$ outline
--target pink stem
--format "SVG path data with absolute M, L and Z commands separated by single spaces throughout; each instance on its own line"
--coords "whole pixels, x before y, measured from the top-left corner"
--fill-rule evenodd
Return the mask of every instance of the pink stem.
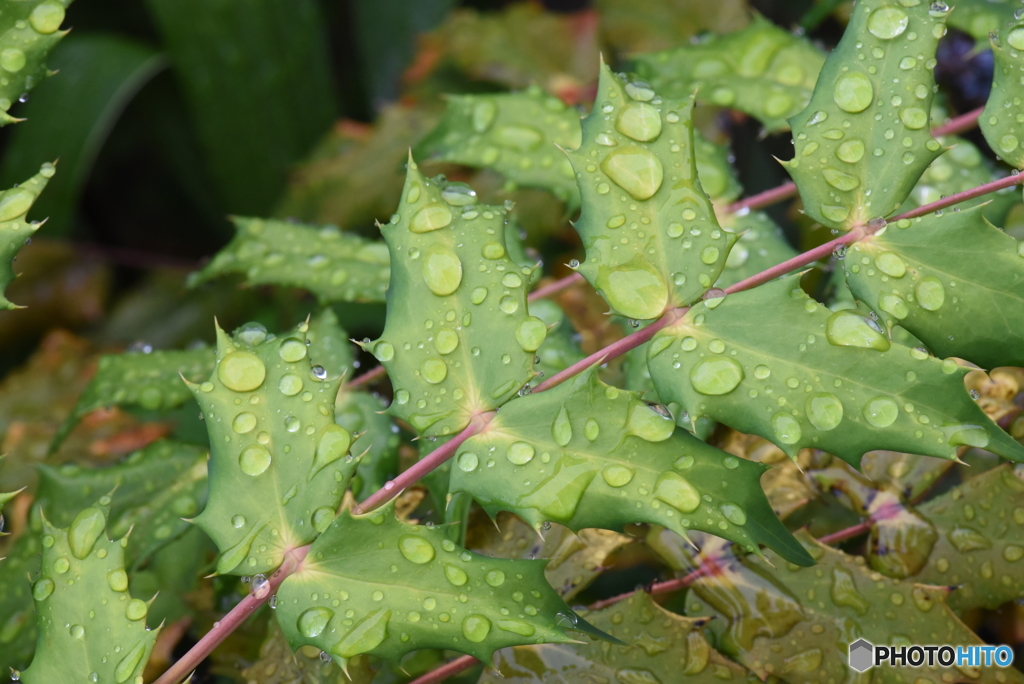
M 583 275 L 574 272 L 573 274 L 547 284 L 535 290 L 529 294 L 528 301 L 532 302 L 558 293 L 575 285 L 584 281 Z
M 874 521 L 869 519 L 858 524 L 822 537 L 818 541 L 825 544 L 834 544 L 860 535 L 870 530 Z
M 425 674 L 409 683 L 410 684 L 436 684 L 450 677 L 460 673 L 476 665 L 479 661 L 474 656 L 464 655 L 453 660 L 440 667 Z
M 386 374 L 386 370 L 384 366 L 378 366 L 373 369 L 362 374 L 356 377 L 350 382 L 344 385 L 349 388 L 356 387 L 373 382 Z
M 770 281 L 780 276 L 831 255 L 836 248 L 842 245 L 847 245 L 862 238 L 865 234 L 864 229 L 854 228 L 847 233 L 826 243 L 743 280 L 725 289 L 728 294 L 749 289 Z
M 976 109 L 949 120 L 945 123 L 932 129 L 932 135 L 937 137 L 959 133 L 972 129 L 976 126 L 979 118 L 985 107 L 980 107 Z
M 484 428 L 494 417 L 495 412 L 488 412 L 474 417 L 466 428 L 449 441 L 385 484 L 384 487 L 353 508 L 353 514 L 360 515 L 375 508 L 396 496 L 403 490 L 423 477 L 452 457 L 461 445 L 469 438 L 481 432 Z
M 183 680 L 223 641 L 273 595 L 283 581 L 297 570 L 308 553 L 309 547 L 305 546 L 295 549 L 286 555 L 283 564 L 268 578 L 269 589 L 258 596 L 254 593 L 248 594 L 232 609 L 180 659 L 161 675 L 153 684 L 177 684 Z
M 918 217 L 935 211 L 1009 187 L 1024 183 L 1024 174 L 1014 174 L 982 185 L 972 189 L 951 195 L 940 200 L 922 206 L 889 219 L 890 222 L 901 219 Z
M 781 185 L 733 203 L 727 209 L 727 213 L 736 213 L 745 209 L 751 210 L 765 207 L 797 195 L 798 190 L 796 184 L 791 181 L 789 181 Z

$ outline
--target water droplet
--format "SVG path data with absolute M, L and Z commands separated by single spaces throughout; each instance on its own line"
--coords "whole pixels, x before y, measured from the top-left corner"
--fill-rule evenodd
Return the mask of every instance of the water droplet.
M 802 436 L 802 431 L 799 422 L 790 414 L 783 412 L 778 412 L 772 416 L 771 422 L 774 434 L 780 443 L 787 445 L 792 445 L 798 443 Z
M 323 632 L 334 615 L 333 611 L 324 607 L 316 607 L 303 611 L 297 620 L 297 624 L 298 630 L 304 637 L 312 639 L 318 636 Z
M 897 278 L 901 278 L 905 275 L 907 267 L 905 262 L 895 253 L 886 251 L 878 255 L 874 261 L 875 265 L 885 274 L 891 277 Z
M 834 222 L 843 222 L 849 217 L 849 210 L 847 207 L 836 205 L 823 205 L 820 206 L 820 210 L 823 216 L 827 219 Z
M 685 478 L 674 472 L 664 472 L 657 481 L 654 494 L 655 498 L 667 503 L 683 513 L 689 513 L 697 509 L 701 501 L 699 493 Z
M 469 452 L 464 452 L 458 457 L 457 464 L 460 469 L 466 472 L 471 472 L 477 468 L 479 464 L 479 458 L 475 453 Z
M 58 30 L 65 17 L 65 8 L 57 2 L 47 1 L 41 3 L 35 7 L 29 16 L 29 22 L 33 29 L 39 33 L 45 35 L 52 34 Z
M 744 378 L 744 371 L 738 362 L 728 357 L 715 357 L 701 360 L 691 370 L 689 374 L 691 384 L 698 393 L 712 396 L 728 394 L 734 390 Z
M 643 102 L 631 104 L 621 110 L 616 121 L 615 127 L 621 133 L 635 140 L 643 142 L 655 140 L 660 134 L 662 129 L 662 122 L 660 114 L 656 108 Z
M 876 322 L 849 310 L 841 310 L 831 315 L 826 324 L 826 335 L 829 342 L 836 346 L 851 346 L 874 349 L 880 351 L 887 351 L 891 345 Z
M 15 73 L 23 69 L 26 63 L 26 55 L 21 49 L 15 48 L 8 48 L 0 51 L 0 68 L 11 73 Z
M 296 338 L 288 338 L 281 343 L 278 350 L 282 360 L 289 363 L 293 363 L 301 360 L 307 356 L 307 348 L 304 342 Z
M 312 469 L 313 475 L 323 468 L 343 457 L 348 453 L 351 443 L 351 436 L 349 432 L 339 425 L 333 423 L 326 426 L 318 444 Z
M 669 294 L 668 287 L 661 275 L 648 261 L 639 256 L 634 256 L 631 260 L 613 268 L 602 268 L 595 283 L 611 306 L 618 312 L 631 318 L 646 320 L 659 316 L 664 310 L 668 302 Z
M 824 431 L 832 430 L 839 425 L 842 420 L 844 410 L 843 405 L 837 397 L 828 393 L 816 393 L 809 396 L 805 402 L 805 406 L 808 419 L 815 428 Z
M 37 601 L 44 601 L 52 594 L 55 588 L 55 583 L 50 578 L 42 578 L 35 582 L 32 588 L 33 598 Z
M 872 103 L 874 96 L 873 86 L 868 76 L 858 71 L 852 71 L 845 74 L 838 79 L 834 87 L 833 98 L 837 105 L 846 112 L 857 113 L 865 110 Z
M 741 526 L 745 524 L 747 520 L 745 512 L 741 507 L 730 503 L 725 503 L 719 507 L 724 517 L 730 522 L 736 525 Z
M 452 216 L 450 209 L 444 204 L 434 202 L 426 205 L 416 212 L 411 221 L 410 226 L 411 231 L 418 234 L 425 233 L 441 229 L 451 224 Z
M 125 615 L 128 620 L 135 621 L 145 618 L 148 612 L 148 607 L 146 603 L 139 599 L 131 599 L 127 604 L 125 610 Z
M 231 519 L 231 523 L 234 528 L 239 529 L 245 525 L 246 521 L 245 517 L 240 515 L 234 515 Z
M 493 587 L 501 586 L 505 580 L 505 572 L 495 569 L 487 572 L 485 576 L 485 580 L 487 584 Z
M 533 352 L 539 349 L 545 338 L 547 333 L 547 326 L 541 319 L 531 316 L 529 316 L 520 323 L 515 333 L 516 339 L 522 349 L 527 352 Z
M 444 564 L 444 572 L 445 576 L 450 583 L 455 586 L 464 586 L 468 581 L 468 575 L 460 568 L 454 565 L 448 564 Z
M 432 544 L 428 541 L 417 535 L 403 535 L 398 542 L 398 547 L 403 557 L 415 564 L 424 564 L 429 562 L 434 559 L 436 551 Z
M 500 630 L 526 637 L 532 637 L 535 633 L 535 628 L 527 622 L 510 618 L 508 619 L 499 619 L 496 624 Z
M 584 434 L 587 439 L 592 442 L 597 439 L 600 433 L 600 424 L 593 418 L 588 418 L 585 425 Z
M 428 358 L 422 364 L 420 370 L 423 377 L 426 381 L 432 384 L 437 384 L 443 381 L 447 377 L 448 367 L 446 363 L 442 360 L 437 358 Z
M 279 381 L 278 388 L 281 393 L 286 396 L 294 396 L 302 390 L 304 384 L 301 378 L 297 375 L 290 373 L 283 374 Z
M 267 449 L 258 445 L 253 445 L 244 449 L 241 453 L 239 459 L 239 464 L 242 471 L 246 474 L 255 477 L 265 472 L 271 463 L 271 455 Z
M 475 105 L 472 112 L 472 126 L 474 131 L 478 133 L 482 133 L 487 131 L 494 121 L 497 113 L 497 108 L 493 101 L 486 100 L 482 100 Z
M 531 127 L 525 126 L 502 126 L 495 131 L 494 139 L 499 145 L 522 152 L 526 152 L 536 148 L 543 142 L 543 136 L 539 131 Z
M 255 415 L 249 412 L 241 412 L 232 420 L 232 429 L 239 434 L 245 434 L 253 430 L 257 424 L 257 419 Z
M 1007 43 L 1016 50 L 1024 51 L 1024 28 L 1018 27 L 1011 30 L 1007 36 Z
M 463 272 L 462 262 L 454 252 L 442 245 L 434 245 L 427 251 L 422 267 L 423 278 L 431 292 L 439 296 L 446 296 L 455 292 L 461 283 Z
M 924 276 L 915 286 L 915 294 L 917 302 L 921 307 L 929 311 L 935 311 L 942 307 L 945 297 L 944 287 L 938 279 L 932 276 Z
M 868 423 L 879 428 L 884 428 L 893 424 L 898 416 L 899 410 L 898 406 L 894 400 L 884 396 L 878 396 L 868 401 L 863 408 L 863 414 Z
M 832 169 L 827 168 L 822 170 L 822 175 L 828 184 L 837 189 L 843 191 L 850 191 L 860 186 L 860 181 L 857 177 Z
M 865 615 L 870 607 L 869 601 L 857 590 L 853 575 L 844 569 L 836 567 L 832 571 L 832 581 L 830 589 L 830 597 L 837 606 L 844 607 L 851 607 L 861 615 Z
M 140 641 L 120 660 L 114 670 L 114 677 L 117 684 L 123 684 L 135 675 L 135 671 L 142 663 L 147 646 L 146 641 Z
M 959 446 L 968 446 L 980 448 L 986 447 L 989 442 L 989 436 L 985 429 L 978 426 L 954 426 L 943 428 L 943 431 L 950 435 L 947 441 L 950 446 L 956 447 Z
M 227 354 L 218 365 L 218 376 L 220 380 L 228 389 L 238 392 L 245 392 L 252 391 L 260 387 L 266 378 L 266 369 L 261 359 L 252 353 L 241 351 L 237 351 Z
M 552 425 L 552 435 L 556 443 L 560 446 L 564 447 L 571 441 L 573 433 L 567 410 L 563 405 L 557 415 Z
M 663 170 L 661 162 L 648 150 L 633 146 L 628 146 L 612 152 L 601 163 L 601 167 L 611 180 L 620 186 L 635 199 L 644 200 L 653 196 L 661 187 L 663 180 Z
M 629 415 L 628 421 L 625 427 L 626 434 L 638 436 L 648 442 L 660 442 L 669 438 L 674 433 L 675 423 L 671 416 L 665 416 L 642 403 L 637 403 L 633 407 Z
M 387 624 L 392 614 L 390 610 L 379 609 L 371 612 L 356 625 L 338 642 L 331 649 L 331 653 L 340 658 L 351 658 L 359 654 L 368 652 L 377 647 L 387 637 Z
M 1015 562 L 1024 557 L 1024 549 L 1023 547 L 1011 544 L 1004 547 L 1002 554 L 1005 560 L 1009 562 Z
M 507 460 L 516 465 L 524 465 L 532 460 L 535 454 L 535 448 L 526 442 L 518 441 L 510 445 L 506 452 L 506 456 Z
M 505 313 L 510 315 L 516 312 L 519 307 L 519 302 L 515 297 L 509 296 L 503 296 L 499 303 L 499 309 Z
M 928 114 L 922 109 L 915 107 L 908 107 L 901 110 L 899 114 L 901 120 L 908 129 L 917 130 L 925 127 L 928 122 Z
M 452 206 L 463 207 L 475 205 L 478 203 L 477 193 L 467 184 L 455 182 L 451 182 L 441 191 L 441 195 L 445 202 Z
M 909 308 L 905 300 L 898 295 L 892 294 L 886 294 L 879 297 L 879 309 L 884 312 L 889 314 L 900 320 L 906 318 L 909 314 Z
M 718 260 L 720 252 L 718 248 L 714 246 L 709 246 L 704 248 L 701 254 L 701 261 L 705 264 L 710 265 L 715 264 Z
M 902 34 L 907 28 L 909 21 L 908 14 L 898 7 L 882 7 L 872 12 L 867 23 L 869 32 L 882 40 L 889 40 Z
M 624 466 L 607 466 L 601 473 L 604 480 L 609 486 L 617 488 L 622 487 L 629 483 L 633 478 L 636 472 L 632 469 Z
M 861 160 L 864 154 L 865 148 L 863 142 L 857 139 L 851 139 L 844 142 L 837 148 L 836 155 L 840 160 L 849 163 L 855 163 Z
M 73 556 L 80 560 L 85 559 L 89 554 L 105 529 L 106 519 L 103 511 L 95 507 L 88 507 L 77 514 L 68 531 L 68 542 Z

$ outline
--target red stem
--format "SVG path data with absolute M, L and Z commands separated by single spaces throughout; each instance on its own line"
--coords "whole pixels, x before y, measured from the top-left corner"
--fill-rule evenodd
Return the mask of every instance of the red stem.
M 547 284 L 531 292 L 528 297 L 528 301 L 532 302 L 558 293 L 575 285 L 584 281 L 583 275 L 574 272 L 573 274 Z
M 945 123 L 932 129 L 932 135 L 936 137 L 960 133 L 974 128 L 977 124 L 979 118 L 985 107 L 980 107 L 976 109 L 949 120 Z
M 1009 187 L 1024 183 L 1024 175 L 1015 173 L 1015 174 L 987 183 L 972 189 L 951 195 L 935 202 L 922 206 L 889 219 L 890 222 L 901 219 L 918 217 L 935 211 Z
M 838 246 L 847 245 L 860 239 L 867 233 L 863 228 L 854 228 L 845 234 L 826 243 L 743 280 L 725 289 L 727 294 L 749 289 L 770 281 L 780 276 L 831 255 Z
M 873 522 L 870 518 L 856 525 L 850 527 L 819 538 L 819 541 L 825 544 L 834 544 L 860 535 L 870 530 Z
M 474 656 L 464 655 L 453 660 L 438 668 L 423 675 L 408 684 L 435 684 L 471 668 L 480 662 Z
M 351 388 L 356 387 L 373 382 L 386 374 L 386 370 L 384 366 L 378 366 L 356 377 L 350 382 L 346 384 L 346 387 Z
M 727 213 L 736 213 L 746 209 L 750 210 L 762 208 L 768 206 L 797 195 L 798 190 L 796 184 L 791 181 L 789 181 L 781 185 L 733 203 L 727 209 Z
M 248 594 L 232 609 L 180 659 L 161 675 L 153 684 L 177 684 L 189 676 L 199 664 L 210 653 L 274 594 L 282 582 L 297 570 L 308 553 L 310 547 L 304 546 L 293 550 L 286 555 L 283 563 L 268 579 L 270 589 L 258 597 L 253 593 Z

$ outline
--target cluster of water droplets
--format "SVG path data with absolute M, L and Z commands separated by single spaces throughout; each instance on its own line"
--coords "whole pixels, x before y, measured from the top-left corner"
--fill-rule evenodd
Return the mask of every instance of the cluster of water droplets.
M 52 45 L 52 40 L 43 37 L 51 36 L 58 31 L 65 18 L 65 9 L 63 5 L 53 0 L 47 0 L 36 5 L 29 14 L 28 19 L 18 19 L 6 31 L 0 44 L 0 110 L 7 111 L 13 105 L 12 98 L 16 97 L 19 102 L 25 102 L 28 98 L 27 91 L 31 89 L 40 75 L 41 59 Z
M 1018 168 L 1024 165 L 1024 113 L 1020 95 L 1020 82 L 1024 75 L 1024 15 L 1019 9 L 1013 20 L 999 35 L 994 33 L 990 36 L 994 55 L 995 71 L 991 93 L 979 121 L 987 141 L 995 152 L 1010 165 Z

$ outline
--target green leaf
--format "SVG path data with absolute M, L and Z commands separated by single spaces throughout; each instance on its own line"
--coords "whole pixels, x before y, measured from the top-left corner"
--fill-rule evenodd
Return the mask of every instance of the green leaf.
M 158 550 L 176 539 L 189 529 L 189 523 L 182 519 L 196 516 L 206 499 L 208 451 L 203 447 L 159 440 L 130 455 L 122 462 L 106 467 L 84 468 L 74 463 L 53 467 L 43 464 L 39 465 L 40 481 L 37 498 L 48 520 L 56 526 L 69 525 L 78 512 L 92 503 L 98 493 L 112 492 L 108 518 L 110 535 L 129 538 L 124 553 L 129 567 L 138 566 Z
M 293 653 L 282 630 L 275 621 L 271 621 L 267 628 L 267 636 L 260 647 L 258 659 L 242 671 L 241 676 L 245 682 L 260 682 L 260 684 L 350 684 L 350 681 L 370 681 L 347 676 L 353 674 L 354 667 L 349 666 L 346 673 L 329 661 L 320 660 L 318 649 L 306 645 Z
M 620 54 L 633 55 L 675 47 L 703 32 L 725 33 L 736 30 L 747 24 L 749 20 L 750 10 L 745 0 L 726 0 L 714 3 L 695 3 L 690 0 L 598 0 L 595 4 L 601 24 L 600 29 L 603 40 Z
M 932 10 L 926 1 L 908 7 L 892 5 L 884 0 L 865 0 L 857 4 L 842 40 L 827 60 L 807 109 L 791 119 L 795 140 L 795 158 L 785 163 L 799 188 L 808 216 L 828 227 L 846 229 L 892 213 L 903 203 L 925 170 L 941 152 L 941 144 L 930 136 L 929 121 L 935 85 L 933 73 L 936 44 L 945 31 L 945 11 Z
M 578 334 L 573 328 L 572 323 L 558 305 L 548 299 L 541 299 L 530 303 L 530 311 L 548 326 L 548 333 L 536 354 L 539 359 L 535 366 L 538 376 L 553 375 L 585 358 L 578 341 Z
M 724 680 L 742 681 L 750 677 L 746 669 L 726 658 L 709 644 L 700 631 L 707 619 L 683 617 L 662 608 L 646 592 L 638 591 L 626 599 L 606 608 L 586 614 L 588 621 L 619 639 L 622 645 L 598 643 L 520 646 L 499 652 L 494 672 L 484 672 L 479 684 L 521 684 L 549 682 L 614 682 L 645 683 L 686 681 L 695 684 L 718 684 Z
M 863 473 L 870 479 L 877 482 L 885 482 L 898 491 L 905 500 L 918 500 L 922 494 L 928 491 L 954 464 L 950 461 L 915 455 L 889 451 L 874 451 L 865 455 L 861 463 Z
M 948 20 L 949 26 L 969 33 L 977 41 L 983 41 L 988 39 L 993 32 L 998 32 L 1014 21 L 1014 13 L 1019 6 L 1007 0 L 958 0 L 955 5 L 955 11 L 950 14 Z
M 712 643 L 763 679 L 772 674 L 791 682 L 818 681 L 819 676 L 840 681 L 850 676 L 846 645 L 859 637 L 877 645 L 938 644 L 963 645 L 983 643 L 944 604 L 948 589 L 889 580 L 866 567 L 857 559 L 820 544 L 803 530 L 796 535 L 818 563 L 814 568 L 802 568 L 777 562 L 774 569 L 755 559 L 736 560 L 731 554 L 715 559 L 715 573 L 694 581 L 686 601 L 687 615 L 721 617 L 710 622 L 708 630 L 716 636 Z M 888 667 L 873 674 L 884 682 L 894 682 L 911 677 L 940 681 L 949 671 L 926 663 L 920 667 Z M 1021 674 L 1011 668 L 965 668 L 962 674 L 976 682 L 1021 682 Z
M 398 452 L 400 441 L 397 426 L 384 411 L 386 407 L 380 398 L 367 392 L 348 390 L 343 384 L 335 405 L 335 421 L 355 437 L 350 452 L 360 458 L 355 472 L 358 482 L 353 482 L 353 491 L 360 501 L 382 487 L 398 473 Z
M 246 575 L 268 572 L 279 566 L 286 553 L 313 540 L 331 521 L 357 463 L 348 456 L 352 436 L 334 422 L 334 404 L 341 378 L 331 378 L 321 366 L 317 372 L 307 352 L 305 323 L 280 338 L 268 335 L 247 336 L 244 329 L 231 338 L 218 327 L 217 364 L 209 379 L 201 384 L 189 384 L 204 414 L 211 445 L 209 503 L 194 522 L 214 540 L 221 552 L 216 572 Z
M 719 228 L 712 206 L 697 178 L 692 129 L 692 100 L 667 100 L 652 104 L 657 95 L 645 85 L 626 82 L 603 65 L 593 112 L 584 121 L 584 142 L 581 149 L 568 153 L 576 171 L 584 208 L 576 226 L 588 254 L 579 271 L 600 292 L 615 313 L 634 319 L 654 319 L 666 310 L 696 301 L 718 279 L 735 236 Z
M 32 588 L 27 576 L 33 576 L 39 571 L 42 546 L 39 535 L 30 530 L 18 538 L 7 551 L 6 558 L 0 559 L 0 672 L 6 673 L 11 670 L 21 670 L 29 664 L 34 650 L 37 634 L 32 597 Z
M 707 139 L 698 129 L 693 128 L 694 153 L 697 172 L 701 187 L 708 197 L 717 203 L 727 204 L 737 199 L 742 194 L 743 188 L 730 162 L 730 151 L 728 146 L 723 144 L 717 144 Z
M 407 524 L 394 517 L 391 506 L 359 518 L 343 512 L 312 546 L 301 568 L 282 583 L 278 591 L 277 617 L 293 648 L 310 644 L 345 662 L 358 654 L 369 653 L 393 660 L 415 649 L 442 648 L 469 654 L 487 662 L 494 650 L 523 643 L 574 641 L 566 629 L 588 629 L 544 580 L 545 561 L 505 560 L 481 557 L 453 544 L 441 529 Z
M 705 39 L 669 50 L 637 56 L 635 67 L 639 75 L 665 97 L 684 98 L 695 92 L 702 103 L 731 107 L 749 114 L 762 122 L 769 131 L 785 130 L 788 126 L 787 119 L 801 111 L 808 102 L 825 59 L 822 51 L 803 38 L 795 36 L 757 15 L 747 27 L 735 32 L 717 36 L 708 35 Z
M 170 350 L 113 354 L 100 357 L 95 374 L 71 413 L 60 427 L 50 446 L 50 451 L 54 452 L 81 419 L 95 410 L 115 406 L 130 406 L 155 411 L 166 411 L 183 405 L 193 397 L 183 380 L 197 383 L 209 375 L 213 368 L 215 354 L 213 349 L 201 348 L 188 350 Z
M 46 67 L 45 60 L 49 52 L 69 31 L 59 31 L 65 17 L 65 9 L 72 0 L 31 0 L 27 2 L 4 2 L 0 20 L 0 64 L 5 76 L 0 81 L 0 127 L 20 120 L 7 113 L 11 106 L 44 79 L 53 73 Z
M 579 195 L 572 167 L 558 148 L 577 149 L 581 143 L 579 113 L 537 87 L 532 87 L 524 91 L 512 93 L 466 95 L 451 95 L 446 98 L 447 109 L 439 125 L 420 142 L 415 154 L 424 161 L 434 160 L 496 170 L 517 186 L 534 187 L 548 190 L 568 205 L 570 213 L 579 207 Z
M 739 236 L 739 240 L 733 245 L 726 260 L 724 269 L 714 286 L 723 289 L 794 257 L 797 253 L 784 238 L 781 228 L 764 212 L 754 211 L 742 214 L 734 213 L 725 213 L 720 220 L 724 229 Z
M 341 325 L 333 309 L 326 308 L 310 320 L 306 335 L 306 339 L 311 362 L 326 369 L 330 377 L 346 377 L 350 375 L 354 365 L 354 348 L 349 339 L 349 335 Z
M 943 136 L 938 139 L 946 149 L 925 171 L 907 199 L 897 211 L 902 213 L 993 181 L 1005 175 L 1001 170 L 997 172 L 992 162 L 987 159 L 975 145 L 964 139 L 953 136 Z M 962 202 L 957 205 L 961 210 L 985 203 L 985 213 L 989 220 L 997 223 L 1001 222 L 1012 205 L 1019 201 L 1018 192 L 1015 188 L 1007 188 L 997 192 Z
M 1003 604 L 1024 597 L 1024 574 L 1020 571 L 1024 561 L 1024 478 L 1021 468 L 1005 464 L 969 479 L 946 493 L 919 506 L 918 513 L 932 525 L 937 533 L 934 545 L 921 549 L 899 545 L 877 551 L 904 556 L 923 552 L 927 562 L 921 570 L 910 578 L 916 583 L 955 586 L 947 601 L 954 610 L 962 611 L 980 607 L 994 609 Z
M 28 180 L 8 190 L 0 192 L 0 229 L 4 237 L 0 241 L 0 309 L 14 309 L 19 307 L 7 299 L 4 292 L 17 275 L 13 270 L 13 260 L 26 241 L 40 227 L 42 223 L 26 221 L 26 215 L 55 172 L 54 164 L 46 163 L 40 167 L 39 172 Z
M 1024 365 L 1024 245 L 987 222 L 981 206 L 958 212 L 934 213 L 893 223 L 877 234 L 851 245 L 843 262 L 848 284 L 854 295 L 875 310 L 889 329 L 898 324 L 913 334 L 937 354 L 967 359 L 985 368 Z
M 60 174 L 54 178 L 48 191 L 39 204 L 38 210 L 48 218 L 46 235 L 67 237 L 71 234 L 79 208 L 79 199 L 97 158 L 115 124 L 130 101 L 152 78 L 166 67 L 166 57 L 150 45 L 112 33 L 75 33 L 55 49 L 50 62 L 60 76 L 45 83 L 24 106 L 24 114 L 33 123 L 14 128 L 0 167 L 0 184 L 4 185 L 33 172 L 41 159 L 60 159 Z
M 334 302 L 383 302 L 389 279 L 389 259 L 383 244 L 352 234 L 343 233 L 331 226 L 319 228 L 279 220 L 235 217 L 236 235 L 202 270 L 189 276 L 189 286 L 194 286 L 228 273 L 244 274 L 247 285 L 271 284 L 309 289 L 323 304 Z
M 1024 123 L 1017 120 L 1022 75 L 1024 75 L 1024 21 L 1011 21 L 1004 30 L 1004 22 L 999 22 L 998 27 L 992 31 L 1001 30 L 1000 35 L 990 34 L 990 40 L 994 61 L 994 74 L 991 92 L 979 120 L 980 127 L 989 146 L 1007 163 L 1018 168 L 1024 167 Z
M 129 595 L 123 556 L 127 539 L 109 541 L 105 535 L 106 513 L 103 503 L 83 509 L 66 530 L 56 528 L 44 519 L 42 569 L 32 588 L 37 613 L 38 637 L 36 651 L 32 664 L 20 677 L 27 684 L 58 684 L 87 681 L 128 682 L 140 677 L 159 634 L 159 629 L 151 631 L 146 628 L 147 603 Z
M 467 186 L 438 179 L 427 181 L 410 159 L 403 201 L 391 222 L 380 228 L 393 256 L 384 332 L 378 340 L 362 344 L 384 365 L 396 391 L 389 412 L 425 435 L 449 435 L 465 427 L 473 416 L 494 409 L 518 392 L 532 375 L 533 356 L 546 336 L 547 328 L 541 320 L 527 313 L 525 280 L 532 270 L 519 267 L 506 255 L 506 208 L 477 205 L 475 193 Z
M 960 445 L 980 446 L 1009 459 L 1024 460 L 1024 449 L 988 418 L 967 393 L 962 380 L 968 369 L 890 341 L 875 321 L 848 309 L 833 313 L 807 296 L 799 287 L 799 276 L 791 276 L 759 287 L 695 305 L 678 321 L 652 338 L 649 359 L 652 376 L 661 399 L 681 403 L 692 419 L 705 414 L 742 432 L 769 438 L 794 460 L 800 448 L 810 447 L 830 452 L 857 467 L 863 453 L 880 448 L 954 459 Z
M 316 0 L 255 0 L 242 8 L 231 0 L 147 0 L 146 5 L 167 50 L 224 207 L 232 212 L 257 215 L 269 212 L 281 193 L 292 165 L 328 130 L 336 115 L 325 22 Z
M 524 397 L 505 405 L 483 433 L 466 440 L 453 459 L 451 491 L 468 491 L 492 517 L 503 509 L 514 513 L 539 530 L 547 520 L 559 523 L 575 531 L 591 527 L 618 530 L 637 521 L 664 525 L 684 535 L 688 529 L 703 530 L 719 535 L 758 553 L 758 544 L 767 544 L 794 562 L 811 562 L 773 514 L 758 482 L 766 467 L 723 453 L 682 432 L 673 435 L 675 423 L 640 401 L 638 395 L 603 384 L 592 369 L 544 393 Z

